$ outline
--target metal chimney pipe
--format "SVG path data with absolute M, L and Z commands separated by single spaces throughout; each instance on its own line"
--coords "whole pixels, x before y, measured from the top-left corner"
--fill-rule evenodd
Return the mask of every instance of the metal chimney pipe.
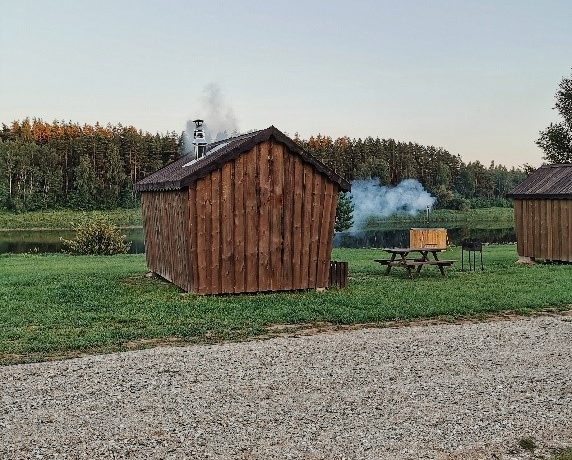
M 195 158 L 198 159 L 204 156 L 206 153 L 207 142 L 205 138 L 205 134 L 203 129 L 203 125 L 204 121 L 201 119 L 192 120 L 196 125 L 193 135 L 193 142 Z

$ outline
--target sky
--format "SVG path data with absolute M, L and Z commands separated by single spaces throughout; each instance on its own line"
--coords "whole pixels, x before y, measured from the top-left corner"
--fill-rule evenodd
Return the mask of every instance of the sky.
M 0 0 L 0 124 L 25 117 L 132 125 L 151 132 L 182 131 L 188 120 L 211 113 L 205 105 L 204 88 L 216 86 L 222 92 L 224 112 L 231 111 L 241 132 L 274 125 L 288 134 L 362 137 L 377 136 L 443 147 L 467 161 L 512 165 L 542 164 L 542 153 L 534 143 L 540 130 L 559 118 L 554 106 L 554 95 L 561 78 L 572 74 L 572 4 L 571 0 L 380 1 L 218 1 L 200 2 L 176 0 L 42 0 Z

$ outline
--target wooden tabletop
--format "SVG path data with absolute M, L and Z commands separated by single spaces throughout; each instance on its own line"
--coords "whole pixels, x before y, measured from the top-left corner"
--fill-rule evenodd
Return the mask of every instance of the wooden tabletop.
M 430 247 L 427 247 L 423 248 L 386 248 L 382 249 L 386 252 L 400 254 L 412 252 L 442 252 L 446 250 L 447 249 L 441 248 Z

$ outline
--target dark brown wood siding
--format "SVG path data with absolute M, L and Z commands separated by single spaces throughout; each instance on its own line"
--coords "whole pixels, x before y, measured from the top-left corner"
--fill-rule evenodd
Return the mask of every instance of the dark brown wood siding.
M 190 278 L 193 290 L 201 294 L 207 294 L 273 291 L 327 287 L 329 274 L 334 222 L 337 202 L 338 186 L 279 143 L 268 141 L 260 144 L 241 156 L 224 164 L 222 168 L 196 181 L 188 189 L 189 247 L 190 266 L 198 269 Z
M 517 236 L 517 249 L 519 256 L 548 260 L 572 262 L 572 200 L 568 199 L 514 199 L 515 224 Z
M 192 275 L 194 268 L 189 259 L 190 242 L 189 237 L 189 218 L 188 191 L 142 192 L 142 211 L 145 240 L 145 250 L 147 265 L 150 270 L 187 291 L 192 290 Z

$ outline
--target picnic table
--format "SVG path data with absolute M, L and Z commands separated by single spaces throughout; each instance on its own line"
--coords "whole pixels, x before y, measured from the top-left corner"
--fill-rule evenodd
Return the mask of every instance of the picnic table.
M 375 259 L 374 261 L 387 266 L 386 273 L 388 275 L 393 267 L 402 267 L 407 269 L 409 278 L 413 278 L 413 269 L 415 269 L 415 273 L 419 274 L 425 265 L 433 265 L 438 267 L 442 275 L 446 277 L 445 267 L 449 267 L 456 261 L 452 260 L 440 260 L 437 254 L 446 250 L 441 248 L 427 247 L 425 248 L 384 248 L 383 250 L 391 255 L 391 259 Z M 419 256 L 412 258 L 406 258 L 411 253 L 419 254 Z M 429 253 L 433 258 L 429 259 Z

